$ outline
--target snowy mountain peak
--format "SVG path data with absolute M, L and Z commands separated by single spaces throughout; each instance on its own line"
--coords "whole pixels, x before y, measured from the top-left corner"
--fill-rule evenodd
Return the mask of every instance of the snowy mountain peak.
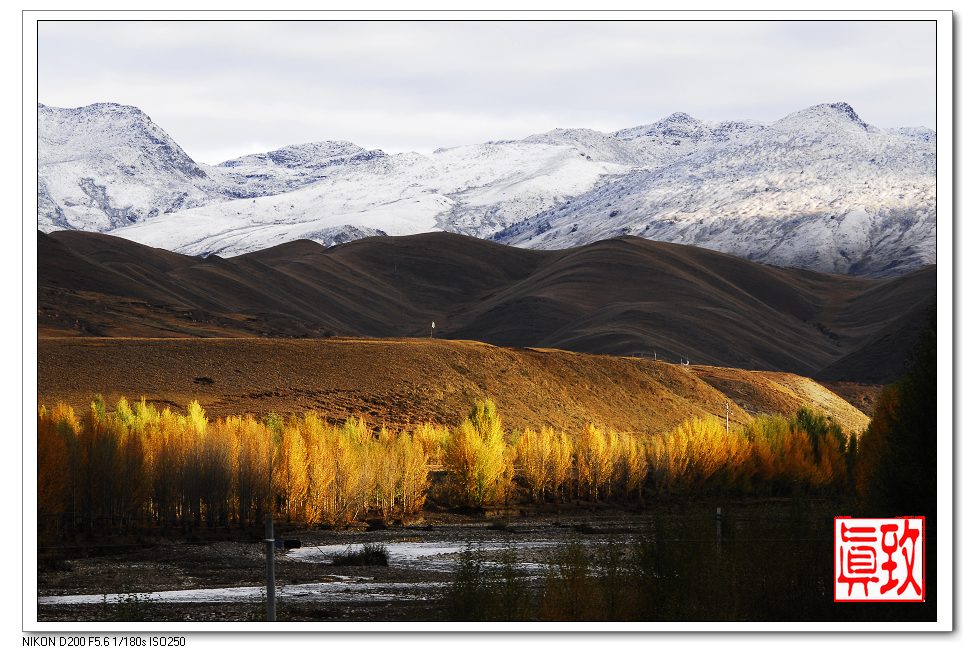
M 349 141 L 326 140 L 301 144 L 291 145 L 269 152 L 248 155 L 220 163 L 217 167 L 235 168 L 259 162 L 265 164 L 269 163 L 291 169 L 304 168 L 321 168 L 336 160 L 346 160 L 370 154 L 372 159 L 386 154 L 380 150 L 369 151 Z
M 586 128 L 556 128 L 549 131 L 532 135 L 524 139 L 527 142 L 572 142 L 591 139 L 606 139 L 606 134 L 598 131 Z
M 613 135 L 621 139 L 626 140 L 649 137 L 694 138 L 706 135 L 711 132 L 708 125 L 686 113 L 676 112 L 652 124 L 629 128 L 618 131 Z
M 113 103 L 100 103 L 76 108 L 61 108 L 38 105 L 38 156 L 39 178 L 38 222 L 41 229 L 70 228 L 89 230 L 105 230 L 136 222 L 168 212 L 205 204 L 221 195 L 214 180 L 139 108 Z
M 44 109 L 39 114 L 39 132 L 48 137 L 45 144 L 56 145 L 56 149 L 49 147 L 39 147 L 39 161 L 44 161 L 43 155 L 54 154 L 55 158 L 67 151 L 83 152 L 89 156 L 93 154 L 111 159 L 136 156 L 154 160 L 183 174 L 205 181 L 208 176 L 182 149 L 172 138 L 152 121 L 149 116 L 137 107 L 113 103 L 97 103 L 88 106 L 65 109 L 40 105 Z
M 683 112 L 675 112 L 664 118 L 656 123 L 659 127 L 674 127 L 682 125 L 693 126 L 701 124 L 701 121 L 694 118 L 688 114 Z
M 526 138 L 521 142 L 572 147 L 577 151 L 578 155 L 589 160 L 596 160 L 617 163 L 634 164 L 638 162 L 634 152 L 617 138 L 613 135 L 590 129 L 580 128 L 559 128 L 539 134 L 535 134 Z
M 781 128 L 817 131 L 850 130 L 870 131 L 875 129 L 862 120 L 852 106 L 845 102 L 837 102 L 815 105 L 808 108 L 791 114 L 775 122 L 773 126 Z
M 861 119 L 852 106 L 845 102 L 840 102 L 823 105 L 820 105 L 827 108 L 832 109 L 856 123 L 865 127 L 866 125 Z
M 140 109 L 134 106 L 108 102 L 104 102 L 71 108 L 64 108 L 48 106 L 38 102 L 38 110 L 50 113 L 68 113 L 78 115 L 98 115 L 131 116 L 137 117 L 148 120 L 148 116 Z
M 847 103 L 820 104 L 792 114 L 768 126 L 746 122 L 704 123 L 674 115 L 652 125 L 617 132 L 617 136 L 642 155 L 643 165 L 563 204 L 496 233 L 495 240 L 525 247 L 555 249 L 623 235 L 708 247 L 763 262 L 837 273 L 882 276 L 899 274 L 933 262 L 936 227 L 934 133 L 919 129 L 881 130 L 866 124 Z
M 212 168 L 212 173 L 222 180 L 228 194 L 236 198 L 249 198 L 280 194 L 320 181 L 334 173 L 339 168 L 385 158 L 387 154 L 380 150 L 367 150 L 349 141 L 335 141 L 329 140 L 287 146 L 270 152 L 253 154 L 226 161 Z

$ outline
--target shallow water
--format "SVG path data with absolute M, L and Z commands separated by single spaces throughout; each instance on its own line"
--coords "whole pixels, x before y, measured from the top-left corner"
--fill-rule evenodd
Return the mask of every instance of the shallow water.
M 596 524 L 586 523 L 588 530 L 579 532 L 576 524 L 536 524 L 503 530 L 465 526 L 446 526 L 427 531 L 390 530 L 381 532 L 318 535 L 309 533 L 301 547 L 282 553 L 291 562 L 323 565 L 325 574 L 319 582 L 279 585 L 276 592 L 282 600 L 311 601 L 327 603 L 430 599 L 439 596 L 458 570 L 468 551 L 472 552 L 480 568 L 492 574 L 506 567 L 531 581 L 545 576 L 558 549 L 573 541 L 595 551 L 611 542 L 627 543 L 646 531 L 644 519 L 631 517 L 625 520 L 607 519 Z M 167 603 L 239 603 L 263 601 L 264 585 L 216 588 L 204 588 L 105 594 L 86 594 L 40 597 L 38 603 L 44 605 L 123 603 L 137 596 L 140 601 Z M 380 544 L 386 548 L 389 569 L 395 572 L 391 582 L 352 573 L 371 572 L 356 566 L 331 566 L 335 557 L 349 551 L 357 552 L 365 543 Z
M 358 613 L 369 613 L 379 619 L 411 618 L 410 600 L 424 607 L 416 612 L 428 617 L 441 597 L 449 618 L 455 618 L 450 604 L 492 604 L 486 617 L 495 617 L 507 591 L 521 591 L 509 572 L 513 569 L 530 595 L 539 596 L 552 585 L 558 600 L 572 600 L 558 593 L 567 573 L 583 570 L 591 578 L 573 586 L 571 595 L 583 595 L 580 604 L 599 605 L 607 573 L 651 572 L 653 601 L 627 604 L 643 619 L 673 619 L 698 618 L 834 620 L 846 612 L 834 612 L 828 589 L 833 567 L 831 540 L 832 513 L 841 507 L 812 501 L 768 502 L 727 507 L 718 522 L 712 505 L 677 506 L 662 514 L 590 515 L 515 520 L 502 529 L 486 522 L 440 524 L 427 528 L 407 527 L 368 532 L 311 530 L 295 534 L 303 547 L 278 553 L 283 567 L 293 571 L 295 584 L 280 584 L 276 592 L 283 602 L 298 602 L 312 608 L 363 603 Z M 164 604 L 258 604 L 265 597 L 263 585 L 101 594 L 102 584 L 94 582 L 73 588 L 90 594 L 39 597 L 38 605 L 130 604 L 134 601 Z M 334 557 L 368 543 L 386 546 L 389 568 L 331 565 Z M 454 576 L 463 562 L 473 560 L 480 571 Z M 237 548 L 213 546 L 212 554 L 229 557 Z M 575 618 L 570 613 L 552 612 L 552 618 Z M 254 554 L 258 574 L 264 561 Z M 398 605 L 391 612 L 383 603 Z M 653 554 L 649 567 L 644 554 Z
M 287 585 L 275 588 L 278 598 L 294 601 L 322 601 L 333 602 L 420 599 L 425 599 L 422 592 L 444 585 L 438 582 L 375 582 L 366 577 L 336 576 L 336 581 L 329 582 Z M 130 602 L 136 599 L 141 602 L 192 603 L 264 602 L 265 596 L 265 586 L 247 586 L 222 588 L 177 590 L 140 593 L 54 596 L 40 597 L 37 604 L 99 604 L 104 602 L 112 604 Z
M 491 555 L 509 550 L 516 551 L 521 558 L 525 553 L 549 550 L 566 542 L 547 538 L 518 538 L 512 538 L 472 542 L 467 540 L 393 541 L 382 542 L 387 551 L 389 567 L 421 571 L 454 572 L 459 564 L 463 552 L 470 547 L 488 567 L 501 564 L 490 560 Z M 303 547 L 289 551 L 286 555 L 293 560 L 311 563 L 331 564 L 332 558 L 347 551 L 351 547 L 354 552 L 361 544 L 333 544 Z M 524 571 L 540 572 L 545 569 L 545 564 L 519 559 L 515 566 Z
M 443 577 L 445 581 L 382 582 L 366 576 L 338 574 L 327 574 L 332 581 L 278 586 L 277 594 L 281 600 L 335 602 L 430 599 L 437 596 L 450 580 L 449 574 L 456 571 L 466 550 L 472 550 L 484 570 L 498 569 L 505 565 L 500 556 L 508 551 L 516 553 L 516 561 L 511 565 L 526 577 L 541 577 L 548 567 L 544 562 L 545 555 L 567 540 L 526 533 L 491 533 L 473 542 L 462 529 L 455 532 L 438 532 L 429 540 L 418 539 L 377 541 L 387 548 L 389 568 L 436 574 Z M 189 589 L 105 594 L 87 594 L 39 597 L 38 604 L 47 605 L 121 603 L 133 600 L 135 595 L 139 601 L 169 603 L 214 603 L 259 602 L 264 600 L 264 586 Z M 340 544 L 310 545 L 288 551 L 286 557 L 296 562 L 330 565 L 334 557 L 345 552 L 351 547 L 354 552 L 366 541 Z M 353 572 L 354 566 L 343 567 L 342 572 Z M 598 546 L 599 538 L 586 543 Z

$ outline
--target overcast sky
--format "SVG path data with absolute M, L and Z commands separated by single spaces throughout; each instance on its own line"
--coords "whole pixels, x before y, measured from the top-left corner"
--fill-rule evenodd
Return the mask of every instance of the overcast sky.
M 816 103 L 848 101 L 866 122 L 880 126 L 935 126 L 935 22 L 255 22 L 41 22 L 39 30 L 39 102 L 70 108 L 97 102 L 116 102 L 140 107 L 196 160 L 209 163 L 300 142 L 336 139 L 393 152 L 413 150 L 429 152 L 438 147 L 522 137 L 557 127 L 586 127 L 606 131 L 650 123 L 679 110 L 705 120 L 748 119 L 768 122 Z

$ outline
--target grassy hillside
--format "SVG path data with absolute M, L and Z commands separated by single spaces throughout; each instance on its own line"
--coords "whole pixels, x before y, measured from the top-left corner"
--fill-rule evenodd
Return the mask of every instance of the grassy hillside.
M 547 425 L 575 432 L 590 422 L 634 432 L 664 432 L 691 416 L 723 415 L 728 401 L 732 423 L 745 423 L 753 413 L 791 413 L 804 405 L 830 415 L 848 431 L 861 431 L 867 424 L 867 417 L 840 397 L 810 379 L 786 373 L 748 371 L 695 365 L 685 366 L 639 358 L 583 354 L 547 349 L 503 348 L 476 342 L 421 339 L 226 339 L 53 338 L 38 340 L 39 401 L 50 404 L 59 399 L 84 409 L 96 391 L 112 402 L 121 396 L 184 408 L 195 397 L 212 417 L 246 413 L 318 411 L 334 421 L 362 415 L 372 424 L 401 425 L 426 421 L 456 425 L 478 398 L 493 397 L 509 429 Z

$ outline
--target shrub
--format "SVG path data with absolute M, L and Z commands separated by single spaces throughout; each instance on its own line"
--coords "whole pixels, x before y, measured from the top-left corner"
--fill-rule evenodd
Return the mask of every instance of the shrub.
M 377 543 L 366 543 L 356 550 L 349 546 L 344 553 L 335 556 L 332 560 L 332 565 L 337 566 L 388 566 L 388 550 L 385 545 Z
M 487 606 L 489 593 L 488 582 L 479 553 L 469 541 L 465 550 L 461 552 L 458 566 L 451 583 L 444 594 L 444 609 L 448 620 L 461 621 L 474 621 L 486 619 L 488 611 Z

